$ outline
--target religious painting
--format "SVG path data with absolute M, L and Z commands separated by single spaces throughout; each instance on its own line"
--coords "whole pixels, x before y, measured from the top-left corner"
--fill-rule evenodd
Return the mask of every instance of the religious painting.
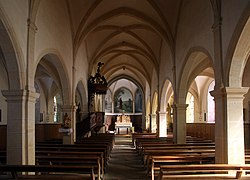
M 122 112 L 128 113 L 132 113 L 133 111 L 132 93 L 126 88 L 124 87 L 119 88 L 115 93 L 114 98 L 114 112 L 117 113 L 124 113 Z
M 135 113 L 141 113 L 142 111 L 142 94 L 140 90 L 138 89 L 137 88 L 135 95 Z

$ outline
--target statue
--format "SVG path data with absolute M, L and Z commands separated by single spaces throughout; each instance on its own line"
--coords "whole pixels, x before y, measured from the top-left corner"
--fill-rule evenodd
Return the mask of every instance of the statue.
M 67 113 L 65 113 L 63 121 L 63 127 L 66 128 L 70 128 L 71 126 L 71 119 L 69 117 Z
M 119 100 L 119 108 L 122 109 L 123 107 L 123 102 L 121 97 Z M 124 115 L 124 111 L 123 109 L 123 113 Z

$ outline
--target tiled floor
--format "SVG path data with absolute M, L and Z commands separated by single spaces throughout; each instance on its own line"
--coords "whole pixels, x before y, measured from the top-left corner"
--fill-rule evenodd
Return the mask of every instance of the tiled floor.
M 146 170 L 143 166 L 141 159 L 132 145 L 132 140 L 130 136 L 126 135 L 116 135 L 115 142 L 116 142 L 111 154 L 111 156 L 104 178 L 104 180 L 147 180 L 151 178 L 147 177 Z

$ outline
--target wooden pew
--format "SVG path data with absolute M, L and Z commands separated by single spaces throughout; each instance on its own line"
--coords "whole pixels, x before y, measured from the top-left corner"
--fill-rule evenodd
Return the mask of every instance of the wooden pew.
M 215 155 L 215 149 L 177 149 L 163 150 L 155 149 L 151 150 L 151 149 L 149 150 L 144 150 L 143 159 L 143 163 L 146 164 L 147 164 L 147 160 L 149 156 L 165 156 L 172 155 L 170 156 L 181 155 L 185 155 L 183 156 L 190 155 Z
M 155 133 L 132 133 L 132 143 L 134 146 L 135 148 L 136 146 L 135 142 L 136 144 L 136 139 L 138 138 L 142 138 L 147 137 L 156 138 L 157 136 L 157 134 Z
M 249 173 L 250 169 L 250 165 L 241 165 L 221 164 L 202 164 L 198 165 L 168 165 L 160 166 L 160 172 L 158 176 L 158 180 L 171 179 L 214 179 L 218 178 L 225 179 L 239 179 L 245 176 L 246 176 L 250 177 L 249 175 L 245 175 L 244 171 L 245 172 L 248 171 Z
M 93 180 L 95 180 L 94 167 L 92 166 L 66 166 L 56 165 L 52 166 L 48 165 L 0 165 L 0 173 L 1 171 L 0 178 L 1 176 L 5 176 L 6 177 L 7 176 L 2 174 L 10 172 L 13 179 L 17 179 L 23 176 L 28 179 L 29 177 L 33 179 L 34 178 L 40 178 L 44 176 L 36 174 L 38 173 L 44 172 L 49 173 L 45 175 L 48 177 L 51 176 L 48 174 L 54 172 L 52 173 L 58 172 L 56 173 L 61 173 L 61 177 L 63 177 L 62 173 L 63 174 L 72 173 L 78 173 L 76 174 L 69 174 L 74 177 L 74 175 L 81 176 L 81 174 L 85 174 L 89 174 L 89 177 Z M 34 175 L 25 175 L 21 174 L 24 172 L 35 172 L 37 173 Z M 86 179 L 86 175 L 85 177 L 82 175 L 82 179 Z
M 88 155 L 86 156 L 80 155 L 82 156 L 59 156 L 53 155 L 55 156 L 49 155 L 51 156 L 36 156 L 36 164 L 39 165 L 68 165 L 74 165 L 81 166 L 79 165 L 88 166 L 92 166 L 95 168 L 95 172 L 97 172 L 97 179 L 99 180 L 103 177 L 104 177 L 103 171 L 101 164 L 101 161 L 99 156 L 92 156 Z
M 215 163 L 215 156 L 213 155 L 181 155 L 179 156 L 150 156 L 147 162 L 147 171 L 148 175 L 151 175 L 152 179 L 153 180 L 155 175 L 155 170 L 159 171 L 161 165 L 186 164 L 208 164 Z
M 36 152 L 36 157 L 39 156 L 68 156 L 72 157 L 89 156 L 96 156 L 100 157 L 101 161 L 101 166 L 105 168 L 105 165 L 106 161 L 105 163 L 103 152 L 85 152 L 79 151 L 81 152 L 76 151 L 72 152 L 68 151 L 36 151 L 35 154 Z
M 139 154 L 144 154 L 144 151 L 151 150 L 170 150 L 177 149 L 175 150 L 180 149 L 188 149 L 186 150 L 191 149 L 189 150 L 196 149 L 215 149 L 215 147 L 213 144 L 212 146 L 208 145 L 193 145 L 187 144 L 183 145 L 183 144 L 170 145 L 164 144 L 166 145 L 157 146 L 159 145 L 153 146 L 155 145 L 147 146 L 142 146 L 142 147 L 139 152 Z
M 141 137 L 143 138 L 136 138 L 135 143 L 135 147 L 138 151 L 141 147 L 141 144 L 144 143 L 148 142 L 147 143 L 153 142 L 151 143 L 162 143 L 173 144 L 173 143 L 172 139 L 170 139 L 166 137 L 159 138 L 158 136 L 157 138 L 155 137 L 156 138 L 150 137 L 152 138 L 147 138 Z
M 75 152 L 102 152 L 103 154 L 104 162 L 107 162 L 109 159 L 109 155 L 106 148 L 102 147 L 65 147 L 61 146 L 59 147 L 53 146 L 49 147 L 43 146 L 45 147 L 36 147 L 36 152 L 39 151 L 55 151 L 70 152 L 74 153 Z M 106 165 L 105 163 L 104 165 Z
M 177 145 L 175 144 L 174 144 L 172 138 L 164 137 L 160 138 L 137 138 L 136 141 L 136 146 L 135 146 L 137 150 L 139 150 L 144 146 L 149 145 L 147 146 L 156 145 L 158 144 L 159 147 L 161 143 L 162 144 L 167 144 L 172 145 L 170 144 Z M 215 145 L 215 143 L 210 140 L 205 140 L 193 138 L 188 140 L 187 141 L 185 144 L 189 144 L 196 145 L 196 144 L 201 145 L 201 144 L 206 145 Z
M 101 163 L 101 175 L 103 178 L 104 174 L 104 170 L 108 161 L 111 151 L 114 145 L 114 137 L 116 137 L 112 134 L 108 134 L 104 133 L 106 134 L 97 134 L 96 136 L 92 136 L 88 138 L 83 138 L 74 144 L 67 144 L 39 143 L 36 144 L 36 154 L 37 158 L 39 157 L 41 162 L 41 157 L 38 156 L 44 156 L 46 152 L 47 154 L 47 158 L 43 157 L 43 162 L 46 158 L 46 160 L 51 160 L 52 156 L 56 156 L 54 157 L 53 157 L 53 161 L 58 160 L 56 161 L 61 161 L 64 159 L 61 157 L 55 157 L 58 156 L 66 156 L 73 157 L 77 156 L 83 158 L 87 156 L 90 158 L 90 156 L 98 156 L 102 159 L 100 159 Z M 73 161 L 81 161 L 77 159 Z M 95 160 L 95 158 L 91 160 Z M 98 175 L 99 177 L 99 172 Z

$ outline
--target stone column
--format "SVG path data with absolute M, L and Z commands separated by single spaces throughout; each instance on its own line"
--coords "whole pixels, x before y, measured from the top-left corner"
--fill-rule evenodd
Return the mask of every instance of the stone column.
M 151 116 L 147 115 L 145 117 L 145 129 L 149 132 L 151 132 L 150 127 L 150 117 Z
M 245 164 L 244 136 L 243 110 L 243 99 L 244 99 L 243 95 L 247 93 L 248 88 L 241 87 L 239 88 L 228 87 L 216 90 L 210 93 L 214 96 L 215 104 L 215 145 L 216 149 L 215 159 L 216 163 L 240 164 Z
M 186 143 L 186 108 L 189 106 L 186 104 L 174 104 L 173 107 L 174 114 L 173 131 L 173 139 L 174 143 L 179 144 Z
M 159 116 L 158 131 L 159 137 L 167 137 L 167 112 L 159 112 Z
M 39 96 L 39 94 L 35 92 L 31 91 L 23 90 L 3 90 L 2 93 L 6 98 L 7 104 L 7 164 L 11 164 L 30 165 L 35 164 L 35 104 L 36 100 Z
M 157 116 L 158 115 L 154 114 L 149 115 L 151 116 L 151 131 L 152 133 L 156 133 L 157 131 L 157 118 L 156 120 Z
M 74 144 L 74 143 L 76 140 L 76 112 L 77 106 L 75 105 L 64 105 L 62 106 L 62 110 L 63 114 L 62 117 L 64 117 L 65 113 L 67 113 L 71 121 L 71 123 L 72 133 L 68 135 L 67 140 L 68 138 L 67 142 L 65 141 L 66 144 Z

